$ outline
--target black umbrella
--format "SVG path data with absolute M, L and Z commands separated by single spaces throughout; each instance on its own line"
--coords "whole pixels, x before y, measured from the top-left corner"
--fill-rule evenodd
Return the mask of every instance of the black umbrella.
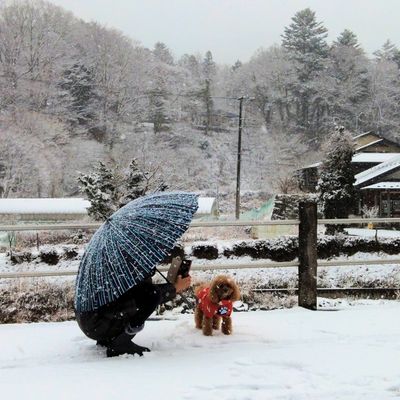
M 76 282 L 75 303 L 76 312 L 83 312 L 92 311 L 104 305 L 114 301 L 127 291 L 154 274 L 155 267 L 170 253 L 176 242 L 188 228 L 194 214 L 198 207 L 198 196 L 192 193 L 178 192 L 165 192 L 143 197 L 130 202 L 112 215 L 104 223 L 95 233 L 88 245 L 81 261 Z

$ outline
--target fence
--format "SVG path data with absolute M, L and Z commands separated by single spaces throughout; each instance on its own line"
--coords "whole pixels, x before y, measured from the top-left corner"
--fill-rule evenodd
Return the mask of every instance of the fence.
M 301 202 L 299 206 L 299 220 L 250 221 L 200 221 L 191 223 L 190 228 L 209 227 L 252 226 L 285 225 L 299 225 L 299 248 L 298 261 L 280 262 L 256 262 L 244 264 L 222 264 L 192 265 L 192 270 L 246 269 L 263 268 L 298 267 L 299 284 L 298 291 L 298 304 L 302 307 L 313 310 L 317 310 L 317 270 L 318 266 L 328 267 L 333 266 L 385 264 L 400 264 L 400 258 L 388 260 L 375 259 L 366 261 L 317 261 L 317 224 L 347 225 L 352 224 L 383 223 L 400 223 L 400 218 L 359 218 L 337 219 L 317 219 L 317 205 L 313 202 Z M 95 230 L 102 224 L 96 223 L 86 224 L 14 225 L 0 225 L 0 232 L 73 230 L 80 229 Z M 76 275 L 77 271 L 43 271 L 39 272 L 0 273 L 0 279 L 31 277 L 69 276 Z M 162 271 L 168 270 L 168 266 L 160 266 Z M 400 288 L 393 288 L 389 289 L 381 288 L 383 290 L 400 290 Z

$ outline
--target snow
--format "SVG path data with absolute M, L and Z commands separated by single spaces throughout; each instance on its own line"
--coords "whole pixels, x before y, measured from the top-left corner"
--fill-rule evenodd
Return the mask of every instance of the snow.
M 204 215 L 202 214 L 210 215 L 214 215 L 216 211 L 216 201 L 214 197 L 199 197 L 198 200 L 198 208 L 196 212 L 196 215 Z
M 395 156 L 388 161 L 380 164 L 364 171 L 356 175 L 355 174 L 356 181 L 353 185 L 357 186 L 374 178 L 392 170 L 400 166 L 400 156 Z
M 82 198 L 16 198 L 10 199 L 0 199 L 0 214 L 82 214 L 87 215 L 87 210 L 90 206 L 90 202 Z M 216 205 L 215 198 L 211 197 L 199 197 L 198 204 L 198 209 L 195 215 L 211 214 L 215 214 L 216 210 Z
M 355 153 L 352 159 L 353 164 L 354 163 L 380 163 L 385 162 L 395 157 L 396 157 L 400 156 L 400 153 Z
M 219 332 L 207 338 L 194 328 L 193 315 L 178 315 L 175 320 L 148 321 L 144 330 L 136 338 L 137 343 L 151 348 L 152 352 L 140 357 L 125 356 L 107 359 L 104 350 L 85 337 L 75 322 L 0 325 L 0 383 L 3 398 L 16 400 L 77 399 L 174 399 L 263 400 L 267 399 L 382 400 L 398 398 L 400 394 L 400 372 L 398 366 L 400 354 L 400 319 L 393 317 L 400 314 L 400 303 L 396 301 L 367 301 L 352 305 L 345 303 L 339 304 L 339 311 L 315 312 L 299 308 L 283 310 L 233 313 L 234 334 L 226 337 Z
M 400 231 L 394 230 L 390 230 L 378 229 L 378 232 L 376 232 L 376 229 L 372 229 L 352 228 L 346 228 L 347 233 L 350 235 L 365 237 L 375 237 L 377 233 L 377 238 L 400 238 Z
M 82 198 L 18 198 L 14 199 L 0 199 L 0 214 L 87 214 L 87 208 L 90 207 L 90 202 Z
M 396 189 L 396 190 L 400 189 L 400 182 L 380 182 L 369 186 L 363 187 L 362 190 L 369 189 Z

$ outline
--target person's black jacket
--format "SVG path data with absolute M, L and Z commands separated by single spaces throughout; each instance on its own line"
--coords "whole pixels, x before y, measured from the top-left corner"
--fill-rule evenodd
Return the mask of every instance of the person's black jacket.
M 169 283 L 161 284 L 153 284 L 150 279 L 134 287 L 113 302 L 105 305 L 92 312 L 76 313 L 76 318 L 79 325 L 85 335 L 92 339 L 100 341 L 109 340 L 123 332 L 127 325 L 142 325 L 155 309 L 158 305 L 163 304 L 173 299 L 176 295 L 176 291 L 174 285 Z

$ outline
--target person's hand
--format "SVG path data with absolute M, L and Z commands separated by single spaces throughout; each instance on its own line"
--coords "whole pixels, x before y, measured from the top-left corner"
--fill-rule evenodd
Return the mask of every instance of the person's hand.
M 179 275 L 175 283 L 175 288 L 177 293 L 183 292 L 184 291 L 188 289 L 191 285 L 191 276 L 185 277 L 187 278 L 181 278 L 183 277 Z

